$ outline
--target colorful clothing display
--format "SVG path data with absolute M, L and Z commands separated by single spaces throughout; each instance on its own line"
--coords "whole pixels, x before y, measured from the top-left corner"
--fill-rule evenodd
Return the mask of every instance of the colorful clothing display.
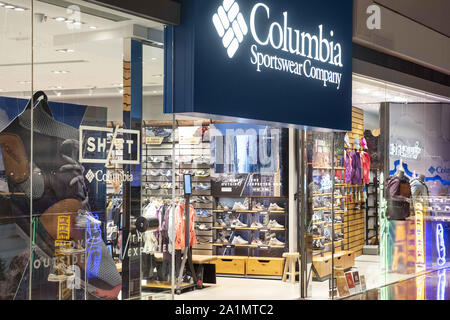
M 363 152 L 361 153 L 361 157 L 363 176 L 363 180 L 364 184 L 369 184 L 370 182 L 369 173 L 370 175 L 370 167 L 371 163 L 370 156 L 367 152 Z

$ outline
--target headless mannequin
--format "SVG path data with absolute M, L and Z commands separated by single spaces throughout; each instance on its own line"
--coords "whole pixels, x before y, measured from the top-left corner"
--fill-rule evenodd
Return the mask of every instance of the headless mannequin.
M 398 172 L 397 170 L 396 176 L 400 178 L 403 178 L 405 173 L 403 172 L 405 171 L 400 170 Z
M 418 177 L 420 181 L 424 183 L 425 181 L 424 182 L 425 176 L 422 174 L 421 173 Z

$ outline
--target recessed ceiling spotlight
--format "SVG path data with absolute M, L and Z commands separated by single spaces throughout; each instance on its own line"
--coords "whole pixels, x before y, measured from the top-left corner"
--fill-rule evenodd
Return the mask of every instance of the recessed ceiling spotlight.
M 65 21 L 67 24 L 70 24 L 74 23 L 74 20 L 71 20 L 69 19 Z
M 0 3 L 0 7 L 4 6 L 5 4 L 1 2 Z
M 52 71 L 52 73 L 57 74 L 66 74 L 70 72 L 70 71 L 63 70 L 59 71 L 60 70 L 54 70 L 56 71 Z
M 54 18 L 55 21 L 62 22 L 66 20 L 64 17 L 58 17 Z
M 77 26 L 81 26 L 82 24 L 83 23 L 79 21 L 75 21 L 74 23 L 73 21 L 73 25 Z
M 123 94 L 124 90 L 122 89 L 120 89 L 119 92 L 121 94 Z
M 20 7 L 17 7 L 13 9 L 16 11 L 25 11 L 25 9 Z
M 3 6 L 7 9 L 13 9 L 16 7 L 12 5 L 7 4 L 9 5 L 7 5 Z
M 55 51 L 62 53 L 72 53 L 75 51 L 72 49 L 58 49 Z
M 158 59 L 153 57 L 151 60 L 154 61 Z
M 98 28 L 95 26 L 89 26 L 89 29 L 95 30 Z
M 20 81 L 17 83 L 22 84 L 31 84 L 31 81 Z

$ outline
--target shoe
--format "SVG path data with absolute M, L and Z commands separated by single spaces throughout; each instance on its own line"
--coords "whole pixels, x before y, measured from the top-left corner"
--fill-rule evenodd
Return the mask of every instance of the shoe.
M 203 170 L 199 170 L 195 172 L 195 176 L 198 177 L 209 177 L 210 175 L 211 174 L 207 171 Z
M 263 242 L 258 238 L 254 238 L 251 243 L 253 245 L 259 245 L 257 246 L 263 245 Z
M 147 172 L 147 170 L 146 169 L 142 169 L 142 176 L 146 176 Z
M 324 250 L 325 247 L 319 239 L 315 240 L 313 240 L 313 250 Z
M 320 211 L 316 212 L 313 213 L 312 221 L 315 222 L 319 222 L 323 221 L 322 218 L 322 213 L 321 215 Z
M 146 189 L 155 190 L 157 190 L 161 188 L 160 185 L 151 183 L 150 184 L 146 184 Z
M 88 222 L 91 223 L 92 223 L 95 225 L 101 225 L 101 221 L 95 218 L 94 217 L 90 212 L 84 210 L 80 210 L 78 211 L 78 215 L 76 218 L 75 225 L 76 227 L 85 228 Z
M 210 164 L 210 158 L 208 157 L 201 156 L 193 159 L 194 163 L 202 165 L 200 164 Z
M 262 228 L 265 226 L 259 222 L 253 222 L 251 225 L 252 228 L 256 228 L 260 229 L 258 228 Z
M 235 202 L 232 209 L 233 211 L 242 210 L 248 210 L 248 207 L 244 207 L 246 206 L 244 205 L 240 202 Z
M 152 157 L 148 157 L 148 161 L 152 163 L 160 163 L 164 161 L 164 159 L 158 157 L 154 157 L 150 156 Z
M 196 215 L 199 217 L 209 217 L 211 214 L 207 211 L 202 209 L 198 209 L 197 211 L 196 209 Z
M 331 241 L 330 233 L 328 229 L 325 229 L 324 232 L 325 239 L 327 242 Z
M 210 190 L 211 188 L 212 187 L 208 184 L 203 184 L 199 183 L 201 184 L 196 184 L 194 187 L 194 189 L 202 191 L 206 190 Z
M 229 211 L 230 209 L 229 207 L 224 205 L 220 203 L 219 203 L 217 207 L 218 210 Z
M 275 237 L 272 237 L 269 242 L 269 245 L 274 246 L 280 246 L 285 245 L 285 243 L 279 240 Z
M 232 241 L 232 244 L 236 245 L 237 244 L 241 245 L 245 245 L 249 243 L 248 241 L 244 239 L 239 236 L 235 236 Z
M 275 203 L 271 203 L 269 207 L 269 210 L 274 211 L 284 211 L 284 208 L 280 207 L 279 205 Z
M 284 226 L 280 224 L 275 220 L 270 220 L 267 226 L 269 227 L 267 228 L 284 228 Z
M 197 229 L 201 231 L 207 231 L 211 230 L 209 227 L 204 224 L 199 224 L 201 225 L 197 225 Z
M 197 238 L 199 244 L 204 244 L 209 243 L 212 241 L 208 239 L 203 237 L 198 237 L 200 238 Z
M 259 203 L 257 203 L 252 206 L 252 210 L 257 211 L 265 210 L 265 208 Z
M 227 224 L 221 219 L 217 219 L 215 223 L 215 226 L 218 227 L 227 227 Z
M 248 225 L 244 224 L 244 223 L 237 219 L 235 221 L 234 219 L 231 223 L 231 227 L 248 227 Z
M 192 159 L 191 157 L 183 156 L 181 157 L 179 157 L 176 162 L 182 164 L 190 164 L 192 163 Z
M 312 232 L 313 236 L 321 236 L 320 231 L 320 230 L 315 224 L 312 228 Z
M 149 175 L 154 177 L 156 176 L 160 176 L 160 172 L 157 170 L 149 170 Z
M 172 170 L 161 170 L 161 176 L 171 177 L 172 175 Z
M 201 203 L 205 203 L 205 204 L 213 202 L 212 201 L 212 200 L 206 196 L 202 196 L 199 198 L 201 198 L 203 202 Z
M 338 216 L 335 216 L 335 221 L 334 219 L 335 223 L 342 223 L 342 218 L 339 214 Z M 331 221 L 331 218 L 330 219 Z

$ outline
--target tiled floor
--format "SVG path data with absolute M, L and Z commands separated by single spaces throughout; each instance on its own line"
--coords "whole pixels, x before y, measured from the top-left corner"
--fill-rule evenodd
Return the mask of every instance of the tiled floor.
M 217 277 L 217 284 L 210 285 L 200 290 L 188 291 L 179 295 L 175 295 L 175 300 L 276 300 L 300 299 L 300 288 L 299 283 L 293 284 L 279 280 L 254 279 L 231 277 Z M 359 273 L 366 277 L 367 289 L 377 288 L 386 284 L 413 277 L 412 275 L 390 274 L 386 275 L 382 272 L 380 262 L 380 257 L 363 255 L 355 259 L 355 266 Z M 311 293 L 309 299 L 328 299 L 329 293 L 329 281 L 318 282 L 312 281 L 309 289 Z

